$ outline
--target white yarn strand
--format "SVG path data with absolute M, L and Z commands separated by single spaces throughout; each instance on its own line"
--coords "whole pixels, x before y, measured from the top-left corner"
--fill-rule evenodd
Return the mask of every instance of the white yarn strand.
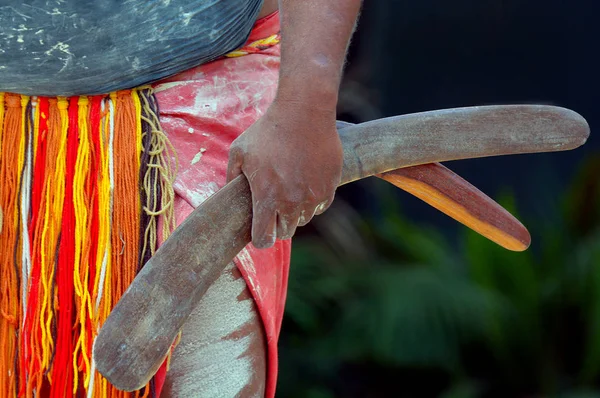
M 33 142 L 32 126 L 26 130 L 27 143 L 21 183 L 21 204 L 20 208 L 22 231 L 22 251 L 21 258 L 22 262 L 21 281 L 21 288 L 23 315 L 23 325 L 26 319 L 27 297 L 28 285 L 31 268 L 31 251 L 28 224 L 31 207 L 32 162 Z M 35 117 L 35 112 L 37 105 L 37 98 L 33 97 L 31 101 L 31 105 L 32 121 Z

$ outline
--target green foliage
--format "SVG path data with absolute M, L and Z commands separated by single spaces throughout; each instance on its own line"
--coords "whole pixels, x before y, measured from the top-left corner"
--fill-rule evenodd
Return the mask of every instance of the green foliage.
M 376 392 L 381 382 L 371 383 L 368 369 L 377 369 L 377 373 L 391 372 L 394 377 L 429 380 L 430 371 L 438 372 L 433 380 L 435 395 L 423 387 L 400 389 L 393 396 L 460 398 L 503 396 L 514 397 L 536 396 L 573 398 L 596 397 L 600 372 L 600 189 L 597 177 L 598 162 L 589 162 L 582 170 L 571 191 L 566 194 L 558 217 L 542 220 L 525 220 L 532 233 L 533 246 L 524 253 L 509 252 L 464 227 L 458 249 L 434 229 L 413 224 L 403 217 L 392 188 L 380 184 L 379 198 L 383 214 L 376 219 L 362 219 L 342 203 L 338 203 L 315 222 L 319 234 L 295 240 L 282 342 L 280 393 L 284 397 L 391 396 Z M 347 392 L 341 374 L 360 377 L 365 394 Z M 512 195 L 506 194 L 496 199 L 510 211 L 518 216 Z

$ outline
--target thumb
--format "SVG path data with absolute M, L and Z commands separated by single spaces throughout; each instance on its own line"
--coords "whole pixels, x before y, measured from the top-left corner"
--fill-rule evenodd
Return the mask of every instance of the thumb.
M 231 148 L 229 153 L 229 157 L 227 171 L 227 184 L 242 173 L 243 156 L 241 151 L 236 148 Z

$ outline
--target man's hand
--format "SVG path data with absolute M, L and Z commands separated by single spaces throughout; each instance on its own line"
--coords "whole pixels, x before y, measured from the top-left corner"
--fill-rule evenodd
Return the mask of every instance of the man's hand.
M 252 241 L 257 248 L 270 248 L 277 239 L 290 239 L 298 226 L 308 223 L 314 215 L 322 213 L 331 203 L 336 188 L 340 181 L 343 155 L 340 141 L 335 126 L 335 113 L 339 86 L 349 40 L 360 8 L 361 0 L 279 0 L 281 23 L 281 64 L 276 99 L 264 115 L 232 144 L 228 170 L 228 181 L 242 172 L 249 181 L 252 193 L 253 207 Z
M 313 216 L 326 210 L 332 202 L 335 190 L 340 182 L 343 159 L 342 147 L 335 125 L 335 109 L 315 109 L 313 104 L 302 102 L 289 102 L 276 100 L 262 117 L 236 140 L 232 144 L 227 175 L 228 181 L 243 173 L 248 180 L 252 191 L 253 209 L 252 242 L 258 248 L 267 248 L 272 246 L 276 239 L 290 239 L 297 227 L 307 224 Z

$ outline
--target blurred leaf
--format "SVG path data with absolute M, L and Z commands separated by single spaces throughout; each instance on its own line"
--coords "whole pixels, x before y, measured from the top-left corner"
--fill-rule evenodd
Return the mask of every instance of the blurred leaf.
M 590 287 L 586 289 L 581 280 L 577 285 L 582 287 L 581 291 L 587 291 L 589 295 L 586 295 L 587 302 L 585 306 L 589 323 L 586 340 L 586 347 L 582 373 L 582 381 L 585 383 L 591 383 L 600 373 L 600 231 L 593 235 L 580 246 L 578 252 L 578 262 L 581 268 L 587 268 Z
M 398 365 L 440 366 L 452 369 L 460 365 L 459 354 L 461 343 L 478 334 L 481 339 L 485 331 L 485 323 L 488 312 L 502 312 L 502 303 L 498 297 L 483 290 L 459 276 L 432 268 L 408 266 L 385 265 L 378 267 L 378 272 L 364 274 L 360 272 L 350 274 L 348 283 L 361 293 L 339 303 L 341 317 L 332 333 L 334 337 L 332 344 L 337 347 L 337 354 L 353 360 L 359 358 L 373 358 Z
M 463 383 L 454 385 L 440 396 L 440 398 L 476 398 L 480 396 L 479 390 L 474 384 L 470 383 Z
M 486 291 L 494 293 L 504 298 L 510 307 L 510 317 L 500 317 L 498 312 L 487 312 L 487 340 L 496 356 L 506 364 L 511 363 L 515 349 L 537 350 L 542 331 L 539 316 L 539 300 L 540 282 L 535 268 L 533 256 L 530 252 L 515 253 L 504 249 L 473 231 L 465 230 L 465 253 L 472 281 Z M 518 217 L 512 197 L 505 194 L 497 201 L 510 212 Z M 522 342 L 515 345 L 515 337 Z
M 600 174 L 600 156 L 597 155 L 589 157 L 584 161 L 572 184 L 570 189 L 565 196 L 565 219 L 570 226 L 572 232 L 576 232 L 580 235 L 584 235 L 599 225 L 600 221 L 600 180 L 598 177 Z
M 569 392 L 562 394 L 561 394 L 556 398 L 600 398 L 600 392 L 596 391 L 590 391 L 575 391 Z
M 402 214 L 395 189 L 377 184 L 380 217 L 362 218 L 354 211 L 343 205 L 323 216 L 323 225 L 316 226 L 320 236 L 295 240 L 284 330 L 286 357 L 294 361 L 295 382 L 305 386 L 286 396 L 303 397 L 315 394 L 334 396 L 325 386 L 335 385 L 338 372 L 347 364 L 367 363 L 397 372 L 442 369 L 454 383 L 441 397 L 448 398 L 486 396 L 583 398 L 599 396 L 593 390 L 600 382 L 600 217 L 600 184 L 593 162 L 581 170 L 583 175 L 570 194 L 560 200 L 568 211 L 525 222 L 532 234 L 532 247 L 524 253 L 509 252 L 470 230 L 463 229 L 460 250 L 452 246 L 447 238 L 433 228 L 409 222 Z M 505 192 L 497 201 L 518 217 L 513 196 Z M 591 202 L 584 191 L 598 185 L 598 193 Z M 582 388 L 576 392 L 557 394 L 574 387 Z M 282 354 L 282 367 L 287 366 Z
M 306 398 L 334 398 L 334 394 L 329 391 L 321 389 L 312 389 L 307 392 Z

